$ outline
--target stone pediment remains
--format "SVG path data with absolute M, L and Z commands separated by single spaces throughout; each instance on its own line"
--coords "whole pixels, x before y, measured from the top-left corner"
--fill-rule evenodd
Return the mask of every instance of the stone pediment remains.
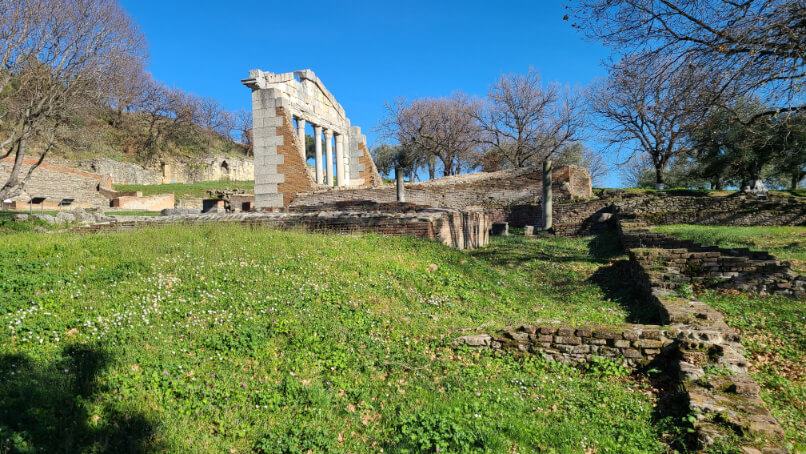
M 352 126 L 343 108 L 310 69 L 280 74 L 251 70 L 249 77 L 241 82 L 252 90 L 254 155 L 255 159 L 255 207 L 259 210 L 287 207 L 294 199 L 297 193 L 310 191 L 335 185 L 343 187 L 358 187 L 379 186 L 382 181 L 369 153 L 365 138 L 359 127 Z M 315 170 L 309 173 L 305 151 L 305 129 L 309 122 L 313 127 L 315 142 Z

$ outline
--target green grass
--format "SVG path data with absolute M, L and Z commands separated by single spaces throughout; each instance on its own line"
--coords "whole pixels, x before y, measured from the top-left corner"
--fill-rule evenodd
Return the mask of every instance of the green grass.
M 193 198 L 207 198 L 207 190 L 241 189 L 251 192 L 254 190 L 254 181 L 241 181 L 221 180 L 187 184 L 181 183 L 154 185 L 114 185 L 114 190 L 122 192 L 129 192 L 140 191 L 146 196 L 169 193 L 174 193 L 177 200 L 181 200 Z
M 704 302 L 720 310 L 727 315 L 727 323 L 742 331 L 742 339 L 752 366 L 751 373 L 762 387 L 762 397 L 785 430 L 792 452 L 806 452 L 806 368 L 806 314 L 804 302 L 784 297 L 762 297 L 733 292 L 721 292 L 709 291 L 697 296 Z
M 472 452 L 662 452 L 662 439 L 676 429 L 667 419 L 657 421 L 651 387 L 641 378 L 581 371 L 558 363 L 452 348 L 450 340 L 462 334 L 492 331 L 504 325 L 546 319 L 580 322 L 620 323 L 631 315 L 618 288 L 618 269 L 612 265 L 614 239 L 495 239 L 491 247 L 466 254 L 432 242 L 403 237 L 322 235 L 218 225 L 214 226 L 175 226 L 99 235 L 8 233 L 0 239 L 0 330 L 0 452 L 115 452 L 138 451 L 199 452 Z M 598 266 L 616 271 L 602 276 Z
M 790 261 L 795 271 L 802 275 L 806 275 L 806 227 L 801 226 L 789 227 L 754 227 L 674 225 L 654 226 L 653 230 L 696 241 L 704 245 L 713 245 L 727 248 L 740 247 L 766 251 L 774 255 L 780 260 Z

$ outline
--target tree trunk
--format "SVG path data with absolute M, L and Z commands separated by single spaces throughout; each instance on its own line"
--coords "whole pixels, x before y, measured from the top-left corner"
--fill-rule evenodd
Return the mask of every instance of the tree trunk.
M 665 189 L 666 186 L 664 180 L 663 169 L 663 165 L 656 165 L 655 170 L 656 178 L 656 182 L 655 189 L 660 190 Z
M 801 179 L 802 179 L 802 174 L 799 172 L 793 172 L 791 176 L 790 186 L 790 190 L 793 191 L 797 190 Z
M 395 169 L 396 189 L 397 202 L 405 202 L 405 192 L 402 167 L 398 166 L 395 166 L 394 171 Z
M 552 181 L 552 165 L 551 160 L 547 159 L 543 161 L 542 182 L 542 208 L 543 228 L 545 232 L 553 228 L 553 204 Z
M 22 134 L 16 144 L 15 160 L 10 174 L 7 180 L 0 190 L 0 199 L 4 200 L 16 196 L 16 190 L 19 185 L 19 176 L 25 155 L 24 151 L 25 145 L 25 130 Z

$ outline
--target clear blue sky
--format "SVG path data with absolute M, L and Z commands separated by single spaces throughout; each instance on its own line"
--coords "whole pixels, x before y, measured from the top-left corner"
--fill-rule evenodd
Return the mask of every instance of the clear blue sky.
M 502 73 L 523 72 L 534 66 L 546 80 L 581 87 L 606 73 L 600 63 L 608 54 L 608 50 L 583 38 L 563 18 L 565 13 L 562 0 L 502 1 L 348 1 L 344 2 L 294 1 L 227 2 L 208 0 L 120 0 L 142 29 L 150 45 L 150 70 L 157 80 L 197 94 L 216 98 L 230 110 L 250 109 L 250 91 L 239 83 L 254 68 L 277 73 L 311 68 L 344 107 L 353 124 L 362 127 L 372 147 L 375 127 L 383 114 L 383 103 L 397 97 L 445 96 L 456 90 L 483 97 L 491 83 Z M 612 171 L 606 186 L 618 186 L 618 174 Z

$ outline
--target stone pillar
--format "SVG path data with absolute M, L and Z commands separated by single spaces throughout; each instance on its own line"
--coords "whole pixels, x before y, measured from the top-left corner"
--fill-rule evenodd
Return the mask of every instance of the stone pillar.
M 403 174 L 403 169 L 399 165 L 395 165 L 394 169 L 396 184 L 396 196 L 397 202 L 405 202 L 405 192 Z
M 333 157 L 332 140 L 333 132 L 326 128 L 324 132 L 325 136 L 325 144 L 326 156 L 325 163 L 326 163 L 324 176 L 326 185 L 329 186 L 333 186 Z
M 336 134 L 336 186 L 344 186 L 344 164 L 343 141 L 343 134 Z
M 299 118 L 298 117 L 297 122 L 298 127 L 297 131 L 300 143 L 301 143 L 301 151 L 304 160 L 306 157 L 305 134 L 306 120 Z
M 341 136 L 342 138 L 342 146 L 344 161 L 344 170 L 342 173 L 344 179 L 343 186 L 350 186 L 350 166 L 349 139 L 349 134 L 345 134 Z
M 317 125 L 314 126 L 315 144 L 315 166 L 316 184 L 323 184 L 324 180 L 323 164 L 322 159 L 322 127 Z

